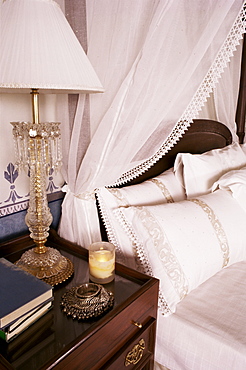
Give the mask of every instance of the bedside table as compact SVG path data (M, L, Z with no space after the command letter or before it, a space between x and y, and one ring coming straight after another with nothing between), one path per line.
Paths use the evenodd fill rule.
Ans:
M53 369L57 370L74 369L88 370L99 369L153 369L155 342L159 280L155 279L116 263L115 281L106 285L106 288L114 293L115 300L114 307L100 318L89 322L83 322L72 319L62 312L60 305L61 297L67 289L89 281L88 262L88 251L59 237L55 231L51 230L47 245L58 249L74 263L75 274L66 282L54 287L54 306L48 313L8 344L1 340L0 347L0 369L21 369L36 370ZM8 259L13 262L17 260L24 251L33 246L33 242L28 235L0 245L0 256Z

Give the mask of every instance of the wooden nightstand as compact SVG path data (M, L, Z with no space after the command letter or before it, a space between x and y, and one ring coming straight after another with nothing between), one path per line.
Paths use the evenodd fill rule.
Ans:
M156 328L157 307L158 299L158 280L135 271L117 263L115 281L105 286L114 293L115 299L114 307L100 319L95 320L91 323L78 321L68 317L61 311L60 302L62 296L67 289L89 281L87 250L58 237L52 230L47 245L58 249L73 261L75 269L74 276L65 283L54 288L54 306L50 312L45 315L24 332L7 345L1 341L0 350L0 369L26 369L30 370L51 369L79 369L83 370L102 369L153 369ZM26 248L32 247L33 243L29 236L24 236L0 245L0 256L15 262Z

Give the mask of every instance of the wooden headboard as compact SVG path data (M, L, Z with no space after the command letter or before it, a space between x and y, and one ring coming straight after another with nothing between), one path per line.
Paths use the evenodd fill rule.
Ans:
M237 134L239 138L239 142L242 144L244 141L245 132L246 114L246 37L244 33L243 46L241 64L240 81L238 97L236 114Z
M219 122L211 120L203 119L198 120L194 120L194 121L182 138L171 150L146 172L142 175L128 183L127 185L131 185L141 183L141 182L158 175L164 171L170 168L174 165L175 158L177 154L182 152L185 153L200 154L213 149L217 148L221 148L231 143L232 141L232 136L230 130L223 124Z

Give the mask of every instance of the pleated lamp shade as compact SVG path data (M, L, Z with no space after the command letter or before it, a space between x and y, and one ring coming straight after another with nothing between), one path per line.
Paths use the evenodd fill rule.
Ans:
M103 88L93 68L84 51L58 4L52 0L5 0L1 5L1 26L0 40L1 44L0 53L0 92L7 92L11 89L15 89L15 92L29 92L31 88L35 88L39 89L39 93L87 93L104 92Z

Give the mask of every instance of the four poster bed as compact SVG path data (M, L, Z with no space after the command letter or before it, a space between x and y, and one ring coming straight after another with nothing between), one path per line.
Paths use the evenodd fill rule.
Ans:
M243 143L244 138L246 94L245 85L245 55L246 51L244 46L241 76L241 80L236 117L239 142L233 141L230 130L220 122L209 120L195 120L181 140L160 161L147 172L126 186L111 188L99 188L96 195L102 224L102 236L116 245L118 260L133 268L143 271L160 279L159 310L156 349L156 369L182 370L187 369L246 369L246 247L245 236L246 214L246 147Z

